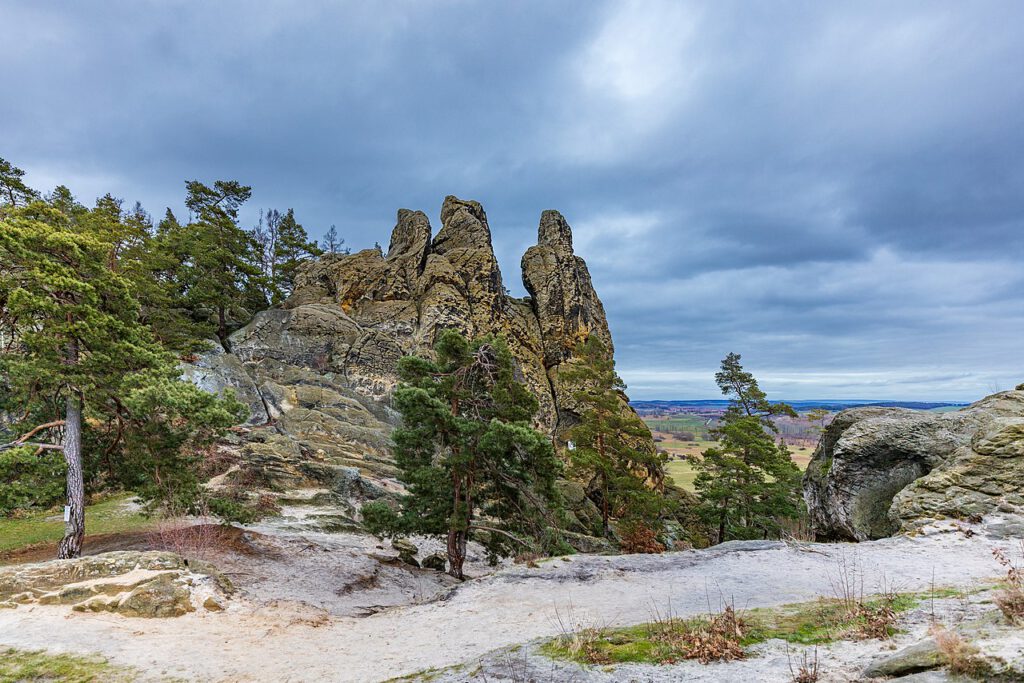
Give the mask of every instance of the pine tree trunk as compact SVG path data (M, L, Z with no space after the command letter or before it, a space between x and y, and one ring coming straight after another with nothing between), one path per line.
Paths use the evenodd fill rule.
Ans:
M80 397L72 390L66 400L65 429L63 451L67 467L67 475L66 480L69 511L65 525L65 535L58 547L58 559L79 558L84 538L85 528L84 507L85 509L84 482L81 449L81 431L82 409Z
M728 499L725 499L722 504L719 517L718 538L718 543L723 543L725 540L725 532L727 515L728 505Z
M447 545L447 551L449 566L449 574L455 578L462 580L464 579L463 568L466 554L467 536L466 532L452 529L448 532Z

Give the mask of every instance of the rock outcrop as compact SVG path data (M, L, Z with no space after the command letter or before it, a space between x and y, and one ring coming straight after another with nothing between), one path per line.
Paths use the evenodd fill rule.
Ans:
M151 618L181 616L202 606L209 611L214 604L219 609L231 587L229 582L211 567L195 562L190 564L174 553L153 551L144 552L120 551L69 560L62 560L0 568L0 606L16 606L22 604L47 604L70 605L74 611L91 612L112 612L126 616Z
M398 382L397 363L403 355L430 353L439 330L454 328L470 338L499 333L508 341L524 383L540 401L535 426L561 441L578 416L570 387L559 377L575 346L589 335L599 336L611 355L613 346L603 307L595 291L585 261L574 254L570 226L557 211L542 213L537 243L522 258L523 281L530 296L518 299L508 294L492 248L489 222L481 204L448 196L441 209L441 227L435 236L425 213L400 209L386 254L377 247L351 254L333 254L302 264L292 294L282 307L263 311L228 339L229 353L219 349L204 355L184 374L212 392L232 387L250 407L252 428L240 444L247 467L276 489L313 485L343 487L342 497L366 498L385 494L397 484L388 439L397 419L388 402ZM653 450L653 440L649 438L637 445ZM623 396L622 409L635 416ZM353 468L362 479L353 481Z
M860 540L875 539L914 529L929 520L940 518L974 519L996 511L1015 513L1024 511L1024 386L1014 390L991 395L959 411L941 412L868 407L843 410L826 429L802 480L815 536L821 540Z

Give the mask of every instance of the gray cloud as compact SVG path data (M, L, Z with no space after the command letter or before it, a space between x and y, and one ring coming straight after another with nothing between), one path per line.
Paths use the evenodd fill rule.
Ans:
M703 397L713 394L712 372L726 351L739 351L774 396L968 399L1024 381L1024 129L1018 123L1024 104L1024 9L1012 2L684 3L657 0L601 3L529 2L262 3L64 2L0 2L0 44L5 45L5 85L0 92L3 156L25 168L32 183L45 190L64 182L85 200L108 191L160 213L167 204L180 211L185 178L236 178L255 187L248 221L260 206L293 207L306 226L319 235L333 222L354 247L385 243L399 205L436 212L445 193L477 198L487 207L506 281L517 291L518 257L533 240L540 210L558 207L569 219L610 315L623 374L637 397Z

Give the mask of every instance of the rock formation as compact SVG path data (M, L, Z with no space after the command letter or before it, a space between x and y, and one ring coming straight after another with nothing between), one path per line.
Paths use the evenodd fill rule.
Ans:
M231 584L211 566L195 560L188 562L175 553L155 551L118 551L68 560L0 567L0 607L15 607L21 604L50 604L69 605L77 612L112 612L131 617L176 617L194 611L200 606L212 612L223 609L221 604L232 590Z
M992 512L1024 512L1024 384L1016 390L991 395L963 409L952 412L936 412L889 408L862 407L841 411L827 427L804 475L803 486L814 532L819 540L866 540L888 536L899 531L910 531L932 518L977 518Z
M455 329L470 337L500 333L507 341L525 383L541 403L535 426L560 441L576 418L571 389L560 378L560 371L572 358L572 349L590 334L599 336L612 354L611 337L601 301L594 290L586 264L573 250L571 228L556 210L542 213L537 243L522 258L523 281L531 296L516 299L507 293L493 250L487 216L479 203L448 196L441 210L441 228L435 236L425 213L401 209L386 254L377 248L350 254L332 254L303 264L296 277L294 292L281 308L264 311L229 338L229 353L216 348L185 369L185 375L210 392L230 388L251 407L251 430L241 443L245 462L273 487L290 488L312 484L329 485L344 496L373 497L396 485L388 438L397 418L388 403L397 382L397 362L404 355L430 353L437 333L443 329ZM650 437L639 446L654 449Z

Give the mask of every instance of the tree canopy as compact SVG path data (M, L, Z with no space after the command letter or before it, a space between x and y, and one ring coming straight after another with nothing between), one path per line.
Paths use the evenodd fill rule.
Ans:
M558 504L553 483L561 468L549 439L529 426L539 403L517 378L512 355L501 338L487 337L470 342L452 329L440 333L435 346L435 359L415 355L400 359L399 370L403 383L394 394L394 406L402 413L403 425L394 432L395 456L408 492L396 510L381 502L363 506L364 522L372 532L394 536L415 533L445 537L450 573L461 580L468 539L480 540L493 555L505 555L517 550L557 547Z

